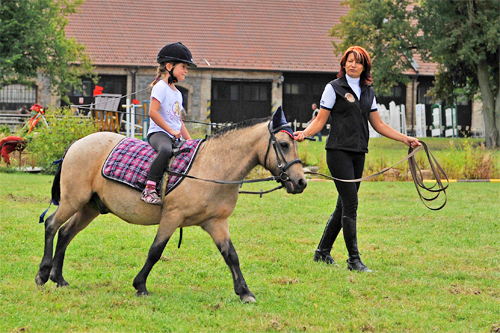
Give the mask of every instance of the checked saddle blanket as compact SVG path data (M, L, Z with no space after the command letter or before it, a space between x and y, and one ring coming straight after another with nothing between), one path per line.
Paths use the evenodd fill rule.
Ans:
M132 138L125 138L118 143L109 155L102 169L102 173L103 177L128 185L139 191L144 189L151 164L156 156L156 151L147 143L138 139ZM187 174L193 163L202 139L184 141L180 147L177 155L173 159L170 166L170 170L176 173ZM169 174L165 191L165 195L178 186L185 177L176 174L172 175Z

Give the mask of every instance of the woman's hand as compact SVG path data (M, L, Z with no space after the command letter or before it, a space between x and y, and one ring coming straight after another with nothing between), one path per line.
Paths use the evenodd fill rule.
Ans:
M421 144L419 140L415 138L407 136L406 137L403 141L406 145L412 148L417 148L415 147L421 146Z
M294 135L295 140L299 142L300 142L304 141L306 136L304 132L305 131L297 131L293 133Z

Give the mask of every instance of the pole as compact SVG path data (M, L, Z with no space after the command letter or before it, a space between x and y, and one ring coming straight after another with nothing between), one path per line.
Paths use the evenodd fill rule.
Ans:
M126 136L129 137L130 137L131 132L130 129L130 108L131 110L130 103L130 98L127 98L126 101L126 122L125 126L126 130Z

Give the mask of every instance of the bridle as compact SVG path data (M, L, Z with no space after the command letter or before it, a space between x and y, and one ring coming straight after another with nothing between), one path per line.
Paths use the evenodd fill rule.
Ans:
M273 123L271 120L268 125L268 129L270 134L270 137L264 160L264 168L267 168L267 160L272 146L276 154L277 163L280 173L277 177L274 175L264 178L234 181L213 180L201 178L182 173L171 171L166 172L172 175L219 184L228 184L232 185L237 184L241 186L246 183L252 183L268 181L276 181L281 184L281 185L273 189L266 191L261 190L260 192L244 191L239 191L239 193L246 194L259 194L262 198L262 195L283 188L285 182L290 180L287 170L295 163L301 163L300 157L289 162L287 162L284 154L274 134L289 126L285 124L273 129ZM174 156L184 152L181 150L174 153Z
M275 129L273 129L273 123L271 120L268 125L268 129L270 134L270 138L264 160L264 168L267 169L267 160L271 145L273 146L276 156L277 160L277 164L280 171L277 181L280 182L285 182L289 180L289 176L286 171L294 164L302 162L300 158L297 158L289 162L287 162L282 149L277 140L274 134L289 126L287 124L283 124Z

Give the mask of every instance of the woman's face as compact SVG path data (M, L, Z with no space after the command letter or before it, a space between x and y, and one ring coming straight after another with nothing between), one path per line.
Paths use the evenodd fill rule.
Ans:
M357 61L356 60L354 53L350 53L346 61L345 68L346 74L353 78L359 78L361 75L364 69L364 67L362 63Z

